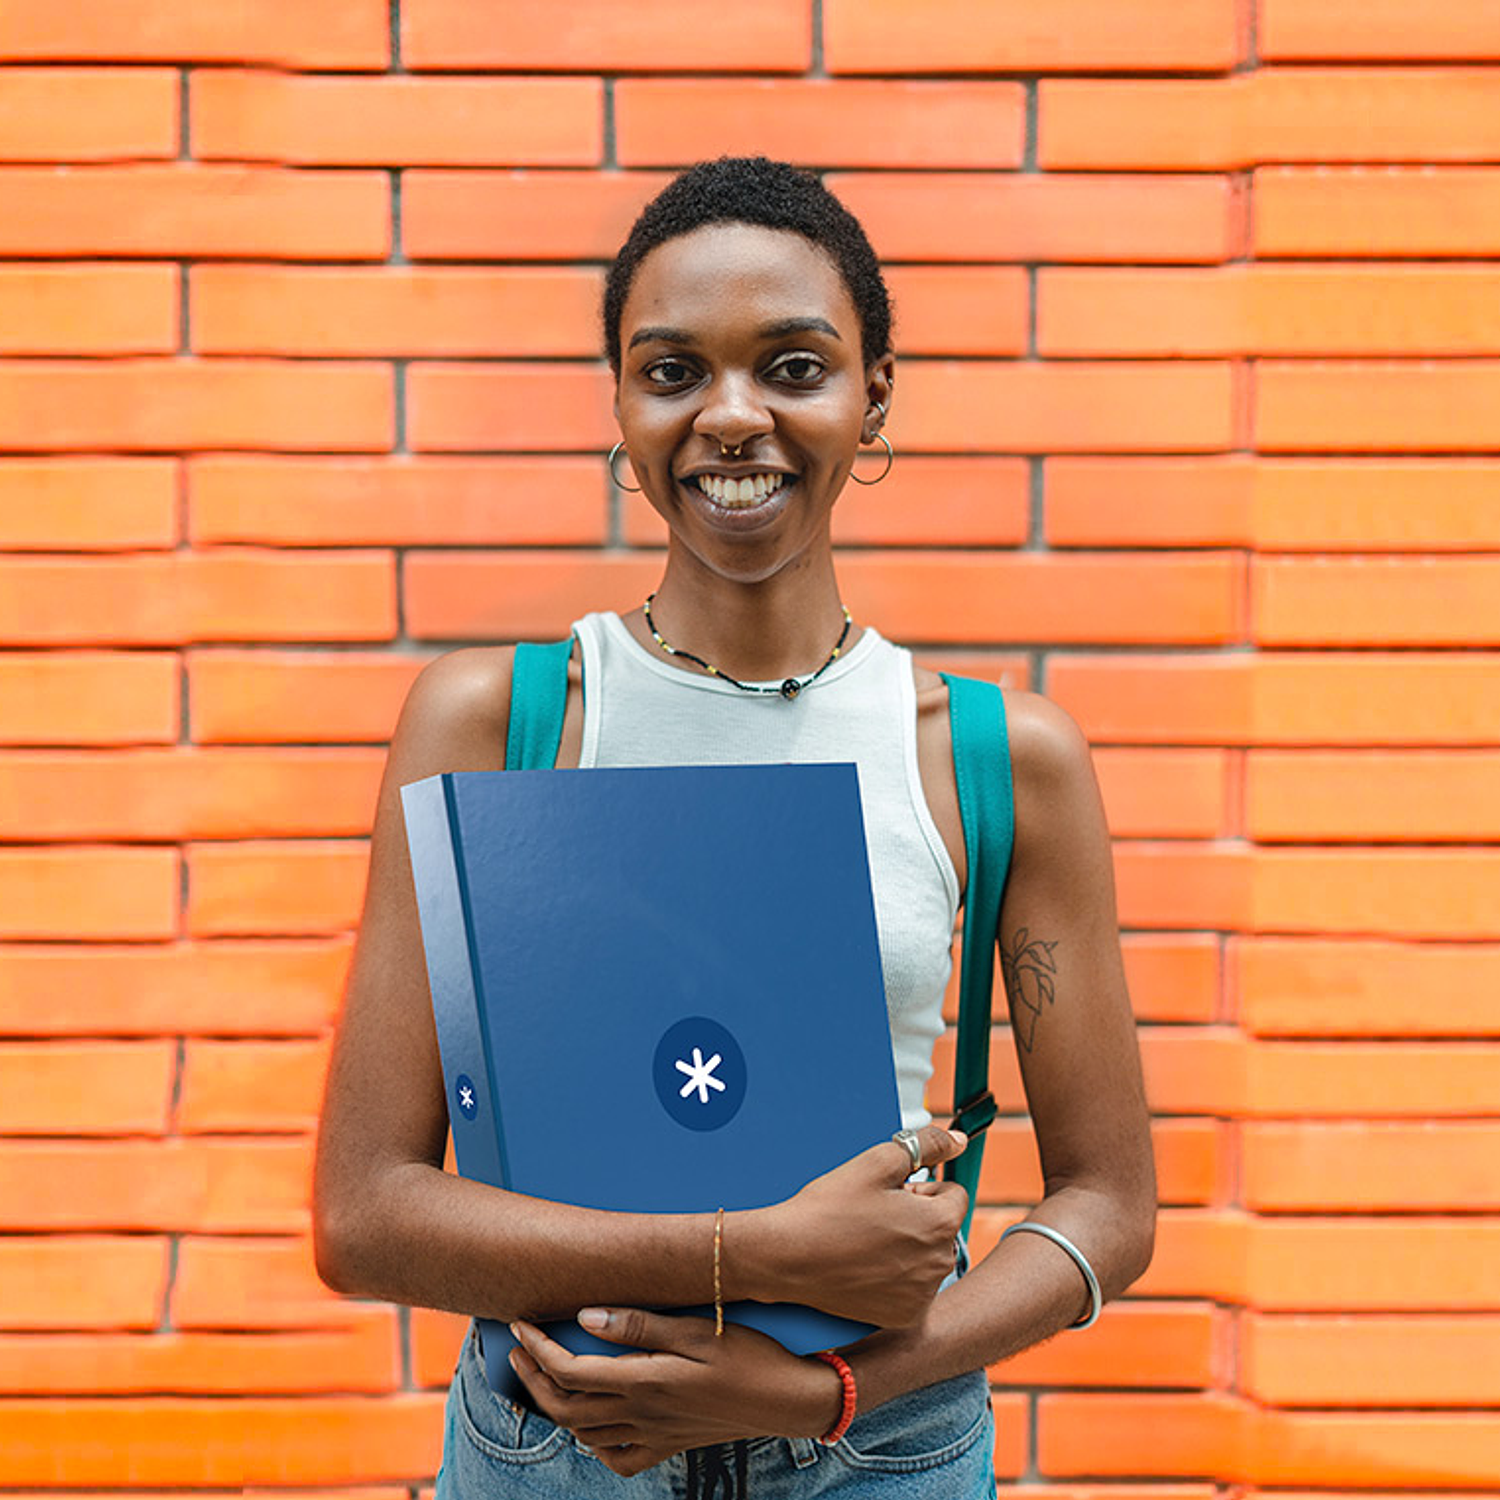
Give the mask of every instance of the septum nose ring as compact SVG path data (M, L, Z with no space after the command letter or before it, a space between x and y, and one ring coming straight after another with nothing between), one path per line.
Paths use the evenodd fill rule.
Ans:
M741 450L743 446L743 441L731 450L721 439L719 442L721 456L740 456Z

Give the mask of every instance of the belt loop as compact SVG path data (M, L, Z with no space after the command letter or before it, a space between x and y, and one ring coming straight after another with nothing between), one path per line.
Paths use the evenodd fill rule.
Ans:
M797 1469L804 1469L817 1463L819 1458L818 1445L811 1439L799 1436L787 1438L792 1462Z

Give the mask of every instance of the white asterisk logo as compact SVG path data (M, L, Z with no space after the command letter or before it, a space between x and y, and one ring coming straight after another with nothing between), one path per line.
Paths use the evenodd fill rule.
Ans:
M675 1061L676 1068L687 1076L687 1081L680 1090L680 1097L685 1098L696 1089L700 1104L706 1104L709 1099L709 1090L725 1091L725 1082L713 1076L713 1070L722 1062L722 1054L716 1053L705 1063L700 1048L694 1047L692 1051L692 1065L681 1059Z
M459 1100L461 1109L468 1110L474 1108L474 1095L472 1089L468 1086L461 1086L459 1093Z

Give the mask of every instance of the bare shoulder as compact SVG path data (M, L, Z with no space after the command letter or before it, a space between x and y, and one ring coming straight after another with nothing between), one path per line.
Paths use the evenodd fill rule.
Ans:
M1004 690L1008 739L1014 780L1018 791L1023 785L1040 793L1054 794L1093 779L1091 752L1087 738L1073 717L1054 701L1033 691Z
M461 648L436 657L422 668L407 694L391 747L392 757L410 765L442 769L485 769L503 762L514 652L511 646Z

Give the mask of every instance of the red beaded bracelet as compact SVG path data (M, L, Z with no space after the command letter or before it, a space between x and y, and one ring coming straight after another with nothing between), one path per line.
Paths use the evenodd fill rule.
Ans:
M848 1364L840 1355L827 1351L818 1351L816 1357L830 1365L839 1375L843 1386L843 1403L840 1415L834 1426L818 1440L822 1445L830 1446L836 1443L843 1437L851 1423L855 1414L857 1398L857 1390L854 1375Z

